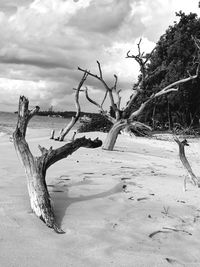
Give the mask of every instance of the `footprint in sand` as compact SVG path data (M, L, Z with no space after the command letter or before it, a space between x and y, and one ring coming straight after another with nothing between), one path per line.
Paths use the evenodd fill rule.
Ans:
M0 208L0 215L1 219L0 228L8 227L15 228L19 228L20 226L20 225L14 217L10 216L4 208Z
M123 181L124 180L130 180L132 178L126 178L124 177L120 179Z
M52 190L52 192L56 192L61 193L59 192L64 192L66 191L58 190Z
M83 180L87 179L91 179L93 177L88 176L84 176L83 179Z
M62 175L57 179L62 180L70 180L70 179L69 177L68 179L69 175Z

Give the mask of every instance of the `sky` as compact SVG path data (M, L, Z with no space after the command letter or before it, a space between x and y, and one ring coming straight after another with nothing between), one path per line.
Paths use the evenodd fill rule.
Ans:
M200 8L198 8L198 0L88 0L0 0L0 111L13 111L17 110L19 96L24 95L29 98L31 106L39 105L42 110L47 110L52 104L55 110L74 110L74 90L79 84L82 74L77 68L79 66L89 70L94 73L98 73L96 60L100 61L105 80L110 86L114 82L113 74L117 74L119 81L117 89L121 89L122 105L126 102L131 93L132 84L136 81L139 71L137 64L133 59L127 59L126 54L129 49L132 53L136 53L138 40L142 38L141 49L149 53L166 29L176 20L175 13L181 10L187 14L192 11L200 15ZM85 84L89 90L90 97L99 102L103 98L104 90L101 84L90 77ZM92 105L85 99L85 94L81 93L80 100L83 111L97 111L96 107Z

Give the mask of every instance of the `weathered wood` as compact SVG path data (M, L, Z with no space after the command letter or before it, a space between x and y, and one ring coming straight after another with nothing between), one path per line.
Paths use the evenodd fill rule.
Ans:
M58 233L65 233L57 224L51 203L49 193L47 187L45 178L47 169L53 164L58 161L68 156L81 147L94 148L101 146L102 144L101 140L97 139L93 141L90 139L86 139L85 137L79 138L70 143L68 143L60 148L54 149L50 146L50 150L40 146L39 147L42 155L39 157L34 157L31 152L27 142L25 138L27 125L32 116L38 112L39 107L37 107L31 111L28 110L29 100L22 95L19 100L19 105L18 120L15 132L13 134L13 140L16 151L25 169L27 180L28 191L30 199L31 208L38 217L45 222L47 226L52 228Z
M75 139L75 137L77 133L76 130L73 134L72 139L71 137L71 141L74 141Z
M185 139L182 141L179 140L177 136L174 136L174 139L177 144L178 144L179 148L179 156L181 161L183 165L187 171L189 175L189 178L192 184L197 185L199 188L200 186L200 180L194 173L186 157L185 152L185 146L189 146L189 145L186 139ZM186 191L186 177L184 180L184 191Z
M76 90L75 97L76 114L75 116L71 118L71 120L67 126L63 129L62 130L59 134L58 140L61 141L63 141L65 137L76 123L78 120L80 116L81 108L79 102L79 92L81 91L81 87L82 87L84 83L87 78L88 75L85 71L83 75L83 76Z
M179 89L179 85L193 80L197 78L199 74L199 64L197 67L196 72L193 76L188 72L188 77L180 79L162 88L157 92L152 94L143 100L143 104L142 102L138 108L137 105L137 100L139 96L143 97L142 93L145 92L147 82L149 78L146 71L148 62L153 52L149 54L142 53L140 48L141 38L138 44L138 55L131 55L129 50L127 54L127 58L131 58L135 59L138 63L140 67L141 76L138 84L134 86L133 94L128 102L124 108L120 108L121 97L119 93L116 89L118 78L116 75L114 75L115 81L113 86L108 85L104 78L100 63L97 61L99 71L99 75L94 74L87 70L82 68L78 67L79 70L86 73L90 76L100 81L103 85L106 90L106 94L104 98L104 101L100 104L89 97L88 90L85 91L87 100L99 108L103 116L113 123L113 127L111 127L110 131L107 136L103 145L103 149L108 150L113 150L115 144L119 133L124 127L128 127L126 123L122 123L122 121L128 121L133 123L133 124L133 129L135 127L136 131L141 132L148 129L147 124L144 129L144 125L138 124L134 124L136 122L138 122L139 117L142 113L153 100L159 97L167 94L173 92L177 92ZM104 102L107 95L107 93L110 99L110 106L114 114L109 114L112 112L107 112L103 107ZM200 43L198 39L194 39L196 45L199 50L198 44ZM117 95L114 98L114 92ZM171 124L171 117L170 119L170 126ZM154 71L151 75L153 75Z
M51 132L50 137L50 139L54 139L55 132L54 128Z
M107 135L103 145L103 149L106 150L112 151L115 145L118 135L121 130L127 126L128 126L127 120L120 120L113 124L112 128L110 130Z

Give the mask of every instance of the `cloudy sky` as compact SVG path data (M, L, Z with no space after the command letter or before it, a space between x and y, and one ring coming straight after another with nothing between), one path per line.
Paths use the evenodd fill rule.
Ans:
M125 59L126 53L130 48L132 52L136 51L136 45L140 37L144 38L142 47L146 52L150 51L167 28L175 19L175 12L181 10L187 13L192 12L200 13L197 0L99 0L0 0L0 110L11 111L16 110L19 95L23 94L29 98L32 105L38 105L45 109L52 105L58 110L74 110L73 88L77 86L82 75L77 69L77 66L89 69L93 72L97 72L96 59L101 62L104 75L107 82L112 84L114 72L119 78L119 88L124 90L125 99L130 93L130 89L138 74L138 66L130 59ZM102 98L102 86L89 78L87 82L91 96L97 100ZM82 94L81 99L82 109L86 111L94 111L96 107L91 107Z

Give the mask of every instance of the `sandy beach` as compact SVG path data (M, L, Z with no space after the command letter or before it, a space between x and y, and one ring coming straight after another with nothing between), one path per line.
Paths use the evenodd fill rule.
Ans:
M27 190L25 172L16 155L13 145L5 135L0 138L0 174L1 178L0 187L0 267L37 267L41 266L56 267L102 266L131 267L176 266L200 266L199 252L200 242L200 203L199 198L200 190L187 182L187 191L183 193L183 181L186 173L178 157L178 148L176 142L142 138L131 138L127 136L120 135L114 151L110 152L104 151L100 148L96 149L81 148L69 157L55 164L47 172L47 182L57 219L66 234L59 235L49 228L31 212ZM38 144L47 147L57 147L63 144L48 139L49 131L33 129L27 132L27 139L33 153L39 155ZM196 175L200 175L198 168L200 162L199 145L195 139L190 139L186 153ZM92 138L100 137L103 141L106 135L98 132L85 134Z

